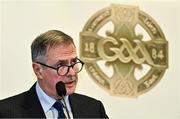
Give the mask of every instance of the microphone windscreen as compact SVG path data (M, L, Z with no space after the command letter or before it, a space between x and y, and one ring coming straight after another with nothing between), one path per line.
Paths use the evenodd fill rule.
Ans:
M61 97L66 95L66 90L64 82L60 81L58 82L57 82L56 86L56 90L58 95L61 96Z

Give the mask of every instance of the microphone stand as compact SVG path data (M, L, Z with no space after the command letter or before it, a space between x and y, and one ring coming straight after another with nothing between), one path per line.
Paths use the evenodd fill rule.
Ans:
M62 96L62 98L66 112L68 117L66 118L69 119L70 119L69 111L68 111L66 103L64 97L66 94L66 90L64 82L60 81L56 84L56 89L57 93L61 98ZM60 101L59 99L58 101Z
M66 103L64 97L64 95L62 95L62 99L64 104L65 109L67 113L68 118L66 119L70 119L69 111L68 111Z

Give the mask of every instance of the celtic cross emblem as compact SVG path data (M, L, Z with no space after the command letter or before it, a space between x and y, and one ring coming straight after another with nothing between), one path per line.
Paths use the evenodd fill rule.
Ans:
M159 82L168 66L168 44L162 31L156 22L148 15L134 6L126 6L113 4L109 7L103 9L99 11L91 17L84 27L80 35L80 53L81 59L85 62L85 66L87 71L95 82L104 89L111 93L109 94L129 97L136 97L148 91L153 87ZM111 23L112 28L108 27L104 30L104 35L99 34L99 33L107 23ZM141 70L143 73L143 75L136 73ZM150 39L146 39L144 34L148 35ZM138 28L140 29L139 32L137 32Z

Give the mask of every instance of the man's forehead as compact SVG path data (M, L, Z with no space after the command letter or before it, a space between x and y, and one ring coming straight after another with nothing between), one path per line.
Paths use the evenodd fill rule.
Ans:
M52 61L57 64L62 63L67 63L72 62L72 61L77 59L76 47L72 44L70 46L70 44L68 45L61 45L54 47L50 47L47 52L46 55L46 57L47 59Z

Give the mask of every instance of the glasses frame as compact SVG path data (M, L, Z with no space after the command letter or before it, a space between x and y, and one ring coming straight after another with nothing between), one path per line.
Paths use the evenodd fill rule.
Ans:
M75 73L79 73L83 68L84 62L77 58L78 62L77 60L74 64L70 65L61 65L57 67L50 66L46 64L40 62L38 61L34 63L37 63L46 67L56 70L58 75L60 76L64 76L68 74L69 73L69 69L72 67L73 70L74 65L78 63L81 63L82 65L81 69L77 72ZM67 66L68 68L67 72L63 75L60 75L58 72L59 68L63 67L61 66Z

